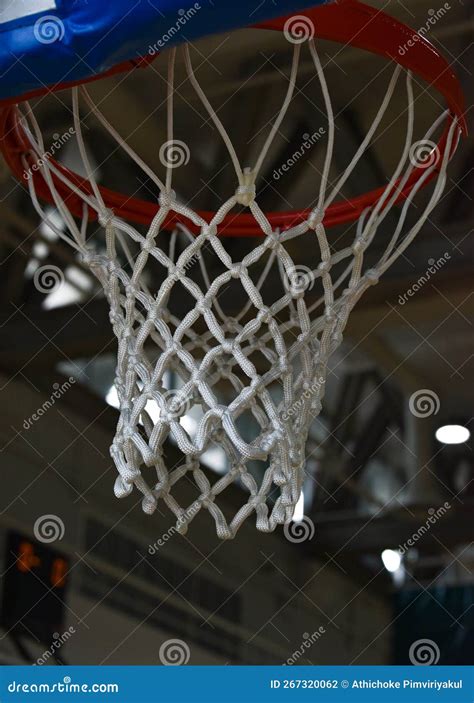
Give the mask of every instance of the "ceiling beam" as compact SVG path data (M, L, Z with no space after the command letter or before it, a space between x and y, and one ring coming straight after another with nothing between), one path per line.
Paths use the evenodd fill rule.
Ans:
M395 549L403 545L409 546L408 541L416 535L414 545L421 553L438 553L469 541L466 531L466 525L472 522L474 504L465 501L461 504L456 500L451 500L452 507L446 510L442 518L433 523L420 535L420 529L430 516L429 509L442 507L442 501L439 506L427 505L410 506L410 511L403 509L391 511L378 517L362 516L354 514L350 515L345 511L342 515L322 513L313 516L318 526L318 543L329 551L342 548L343 552L380 554L383 549L390 548Z

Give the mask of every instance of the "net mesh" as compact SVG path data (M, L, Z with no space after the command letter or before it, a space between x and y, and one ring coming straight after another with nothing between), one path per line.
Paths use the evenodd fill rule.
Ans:
M188 47L183 48L188 77L228 149L236 174L236 191L208 222L179 200L173 189L173 173L182 143L174 140L173 113L176 50L169 51L167 108L168 118L168 147L166 177L163 182L126 143L99 110L84 87L73 89L74 128L91 193L84 192L48 159L41 159L46 151L41 131L31 106L23 104L21 119L32 148L24 166L40 158L40 170L67 228L65 233L50 219L37 198L34 178L28 181L31 197L40 216L78 251L101 284L110 305L110 317L118 343L116 385L121 412L111 452L119 473L114 489L118 497L128 496L136 487L143 495L143 510L151 515L162 500L176 517L178 530L183 532L202 509L212 514L219 538L232 539L243 522L255 512L257 530L268 532L291 519L301 493L305 467L305 445L311 424L321 411L330 357L340 345L352 307L409 246L438 202L446 183L446 167L460 130L454 120L448 134L446 152L441 156L434 145L422 157L426 166L395 218L388 215L416 166L421 143L423 150L448 116L443 113L419 143L413 143L414 105L411 74L406 73L406 140L397 166L378 201L360 216L351 242L337 250L324 225L325 213L370 145L400 78L401 69L396 67L382 103L367 134L342 175L331 185L328 178L336 135L332 104L314 39L307 41L328 114L326 155L314 200L315 206L306 220L284 231L274 230L258 203L255 184L264 161L291 104L296 84L301 46L296 44L286 95L254 167L243 169L227 132L196 79ZM80 104L85 104L119 145L142 168L159 190L159 209L147 231L141 231L106 207L85 148ZM242 259L233 260L221 235L223 219L238 206L247 207L262 233ZM216 445L226 454L227 472L214 480L201 464L202 456ZM85 205L82 221L76 221L55 185L53 175L81 197ZM245 303L230 318L218 300L225 290L238 281ZM414 197L435 171L436 175L429 197L414 225L406 222ZM235 482L243 489L244 503L233 516L224 515L222 494ZM315 265L302 268L291 253L298 238L310 236ZM89 209L95 210L106 245L101 249L89 234ZM177 498L178 483L189 480L197 490L192 503L182 506ZM152 257L165 274L157 290L150 285L147 267ZM166 444L170 439L178 446L183 458L175 467L167 464ZM385 249L368 268L366 253L377 234ZM170 213L179 214L181 222L170 237L164 237L163 226ZM186 421L194 408L201 409L192 431ZM166 379L172 372L181 382L170 392ZM174 300L186 299L181 314L172 311ZM219 274L208 274L209 260L218 261ZM197 263L201 272L200 282L191 272ZM271 300L266 284L271 279Z

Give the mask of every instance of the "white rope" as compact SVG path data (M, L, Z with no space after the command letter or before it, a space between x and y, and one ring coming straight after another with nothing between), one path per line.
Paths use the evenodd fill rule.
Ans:
M232 539L244 521L254 513L258 530L269 532L290 519L300 495L305 465L305 446L311 424L322 408L329 359L340 344L350 311L363 294L410 245L442 195L450 153L460 133L456 121L450 126L445 157L427 168L416 182L402 206L394 211L393 205L415 169L409 158L413 138L414 104L411 75L407 74L407 132L399 162L376 204L359 217L352 243L338 250L323 226L324 215L371 144L396 87L401 68L396 67L385 96L365 138L334 185L329 184L335 137L334 113L327 84L314 41L310 40L309 49L319 81L328 118L327 146L322 173L313 195L314 208L307 221L283 232L274 231L257 201L255 180L289 110L295 91L301 47L296 45L285 96L253 169L243 169L229 134L205 94L195 75L188 46L183 49L187 75L228 151L236 173L236 191L207 223L190 207L178 202L172 188L172 167L168 165L164 183L128 145L98 109L85 88L73 89L73 119L79 150L93 195L85 193L47 159L42 159L41 172L70 235L51 223L39 202L33 179L28 181L31 198L39 214L65 240L80 252L103 287L111 308L111 321L118 340L116 387L120 402L120 416L111 451L119 473L115 487L116 496L127 496L136 488L143 494L143 511L152 513L161 499L177 518L177 529L184 533L198 512L206 509L214 520L219 538ZM160 209L145 233L107 209L87 152L80 115L79 97L116 142L150 178L160 191ZM241 261L234 261L219 234L222 222L237 204L246 205L263 234ZM212 484L199 463L206 451L217 445L223 448L228 462L228 472ZM167 99L167 139L174 141L175 50L170 50L168 66ZM33 155L40 158L45 151L41 130L28 104L22 117ZM228 520L220 506L227 488L237 482L247 494L246 503ZM54 175L85 202L80 228L53 182ZM307 281L298 279L298 268L287 245L304 236L311 237L311 251L305 251ZM415 225L405 226L419 189L436 172L431 195ZM237 280L245 294L241 308L230 318L219 298ZM87 234L88 209L96 211L106 244L106 251L97 251ZM183 224L178 225L169 242L162 232L164 220L174 212L199 232L196 236ZM167 466L165 444L171 437L184 457L178 466ZM173 299L183 287L187 293L187 307L179 317L171 312ZM194 486L194 497L185 508L178 502L180 484ZM146 277L151 261L162 270L163 280L153 287ZM378 261L367 271L364 254L371 245L379 246ZM169 371L180 377L180 386L170 393L165 382ZM189 430L189 412L201 408L201 415L193 432ZM426 141L439 130L447 116L442 114L425 136ZM212 276L205 260L219 260L220 272ZM200 270L202 283L188 273L195 264ZM389 226L388 213L397 213L397 221Z

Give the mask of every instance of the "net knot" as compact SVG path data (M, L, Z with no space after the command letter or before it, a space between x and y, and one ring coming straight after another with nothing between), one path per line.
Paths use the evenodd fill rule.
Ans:
M236 340L224 340L221 345L222 350L227 354L232 355L234 355L236 351L240 348Z
M140 362L139 356L138 355L136 351L132 351L128 353L128 363L131 367L136 368Z
M186 273L184 266L177 266L172 263L168 266L168 274L169 278L177 282L181 280L185 277Z
M356 256L364 252L365 247L365 243L364 239L359 237L355 241L352 246L352 253Z
M106 208L102 208L98 213L98 219L99 223L103 228L107 228L113 225L113 221L115 216L113 210Z
M115 496L118 498L123 498L127 497L132 493L133 489L133 481L126 481L119 475L115 481L114 490Z
M207 222L202 228L202 233L204 236L209 238L217 236L218 228L216 224L212 223L208 224Z
M322 221L324 216L324 212L318 207L317 207L312 210L309 216L307 222L310 229L316 230L317 227L322 224Z
M125 286L125 290L127 298L135 298L140 291L139 287L135 284L131 282L130 282Z
M209 299L203 298L197 302L195 307L198 312L204 315L205 315L210 311L212 306L212 302Z
M237 279L241 278L243 273L245 273L246 269L246 267L242 264L233 264L230 270L232 278Z
M144 513L150 515L154 513L157 507L157 500L154 496L150 494L145 496L142 501L142 509Z
M154 306L148 310L147 317L147 319L149 323L155 324L160 315L160 311Z
M113 260L108 260L106 256L105 259L108 272L110 276L114 275L119 276L121 272L121 268L117 263L117 262Z
M337 316L335 311L333 307L331 306L327 306L325 310L324 317L325 320L327 324L331 324L336 320Z
M264 495L259 494L250 499L249 503L256 509L258 506L266 504L266 496Z
M256 175L249 167L244 170L242 181L236 191L235 196L236 202L242 206L249 207L254 201L256 196L255 175Z
M279 231L275 231L270 233L267 237L264 244L269 250L273 251L281 249L280 235Z
M369 281L370 285L376 285L379 281L380 276L378 272L374 269L369 269L365 274L365 278Z
M141 250L149 254L154 250L156 246L155 242L153 238L149 239L150 238L146 238L141 244Z
M174 190L170 190L168 191L164 191L160 192L159 203L160 207L168 209L173 209L173 206L176 202L176 194Z
M326 274L330 272L332 265L331 260L327 260L323 261L319 264L318 269L322 274Z
M109 261L107 257L102 254L98 254L88 250L87 250L82 253L82 260L85 265L92 269L103 268L107 268L109 265Z
M199 496L198 501L201 505L203 507L207 509L209 509L212 504L213 504L214 500L212 494L211 496L209 492L208 493L204 493Z
M264 306L260 309L258 313L257 318L259 322L264 324L268 324L273 317L272 312L269 307Z
M124 428L123 437L125 441L132 441L135 436L135 431L133 427L129 425ZM124 413L131 410L131 403L125 400L121 404L121 408ZM133 478L139 478L141 474L136 469L133 473Z
M111 309L109 313L109 318L112 325L113 326L117 323L121 322L121 317L119 313L113 309Z

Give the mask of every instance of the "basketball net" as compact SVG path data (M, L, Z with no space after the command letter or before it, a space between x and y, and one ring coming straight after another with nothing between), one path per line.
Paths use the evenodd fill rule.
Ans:
M41 172L68 232L58 228L41 205L33 177L27 182L38 215L82 256L101 284L110 305L110 317L119 346L115 383L120 403L120 415L111 453L119 473L114 487L117 497L128 496L135 488L143 494L142 509L151 515L161 500L173 513L182 534L202 509L212 514L219 538L232 539L245 520L255 513L257 529L266 533L291 520L302 489L305 472L305 446L311 424L321 411L330 358L341 344L349 315L357 301L408 248L426 221L445 189L447 166L459 139L459 123L453 118L447 134L446 150L441 154L431 139L446 122L447 113L442 114L420 142L414 142L414 103L411 73L405 74L406 106L406 139L395 171L375 204L361 213L351 244L337 251L325 228L325 214L368 149L387 109L403 69L396 67L385 95L365 138L335 184L328 182L335 140L334 110L314 40L307 41L327 112L327 151L311 214L285 230L273 229L256 196L256 183L264 161L293 100L302 46L296 43L286 95L259 156L252 168L244 168L225 128L202 89L195 74L188 47L183 48L188 78L227 148L236 174L236 191L208 221L178 199L173 189L173 169L183 156L174 137L175 49L169 52L167 111L168 116L167 169L163 182L126 143L98 109L85 87L72 89L74 128L89 187L88 193L48 159L41 159ZM159 190L159 208L146 233L106 207L86 150L80 114L80 98L116 142L147 175ZM223 221L236 206L245 206L261 232L252 250L237 262L232 259L221 236ZM40 127L28 102L21 105L21 120L31 146L30 159L24 158L25 169L46 152ZM319 263L302 275L287 246L310 231ZM218 297L233 280L239 280L247 298L241 310L230 318L223 311ZM228 473L216 478L200 464L203 453L216 445L226 451ZM76 220L53 180L53 175L80 197L84 205L82 221ZM407 225L407 217L417 192L431 180L430 196L415 225ZM233 484L241 485L243 504L229 519L224 515L224 491ZM167 274L158 290L151 291L144 271L151 256ZM95 212L106 243L102 250L88 236L91 211ZM192 482L197 496L190 504L181 505L176 497L179 482ZM378 261L367 269L366 253L376 236L387 245ZM282 294L269 305L262 290L269 276L280 281ZM170 301L185 288L189 307L179 319L171 310ZM183 421L191 407L200 406L203 413L196 430L190 434ZM168 466L165 446L171 438L184 457L177 466ZM163 236L163 225L172 213L181 220L170 238ZM166 388L165 377L171 371L182 379L182 386L172 393ZM254 432L250 440L240 429L240 417L251 415ZM205 262L217 256L223 271L212 279ZM205 285L199 285L187 272L197 260ZM233 395L224 399L219 389L225 380ZM394 209L402 191L411 186L401 207ZM410 178L422 161L424 167L414 184ZM321 288L319 300L310 294L315 281ZM258 353L266 362L264 370L253 360ZM150 402L160 411L151 419ZM263 462L260 474L255 471L255 462ZM206 331L196 332L197 322ZM178 240L183 251L176 254Z

